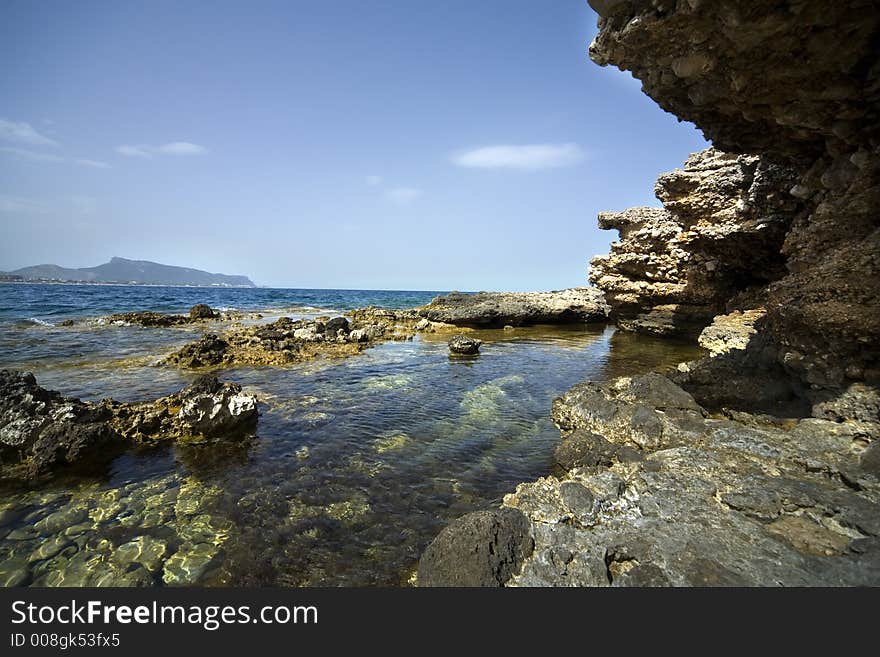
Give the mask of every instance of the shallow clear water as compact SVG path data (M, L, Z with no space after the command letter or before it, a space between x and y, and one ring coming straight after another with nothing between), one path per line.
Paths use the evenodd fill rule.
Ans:
M257 437L245 443L134 449L115 460L104 475L90 480L60 480L34 490L4 489L0 514L0 581L9 584L64 585L96 584L405 585L425 545L451 520L472 510L490 507L520 482L548 474L559 435L548 416L552 399L576 383L668 367L693 356L694 348L592 326L476 332L485 343L477 358L450 358L444 336L420 335L410 342L388 342L345 360L312 362L284 368L237 368L221 374L257 394L263 403ZM174 392L194 377L190 372L152 365L162 354L194 338L194 330L119 327L57 328L15 325L0 329L1 362L31 369L43 386L86 398L143 399Z

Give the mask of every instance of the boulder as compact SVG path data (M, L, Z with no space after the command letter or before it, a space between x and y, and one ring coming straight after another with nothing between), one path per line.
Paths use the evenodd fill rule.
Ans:
M452 354L467 355L473 355L478 353L481 345L483 341L462 335L458 335L450 339L448 343L449 350Z
M419 562L417 578L419 587L445 586L496 587L504 585L519 568L524 558L531 553L532 547L529 522L523 514L516 510L508 509L474 512L456 520L443 530L425 550Z
M57 392L47 390L39 386L32 374L9 370L0 370L0 465L23 466L28 478L49 470L83 461L88 457L113 456L113 443L119 436L109 424L111 413L106 407L62 396Z
M211 319L215 318L219 315L206 304L196 304L189 310L189 318L192 320Z

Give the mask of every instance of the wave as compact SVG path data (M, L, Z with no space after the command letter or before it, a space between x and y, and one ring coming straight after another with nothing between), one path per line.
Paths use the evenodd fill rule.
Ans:
M33 324L46 327L55 327L55 324L45 320L35 317L30 317L26 320Z

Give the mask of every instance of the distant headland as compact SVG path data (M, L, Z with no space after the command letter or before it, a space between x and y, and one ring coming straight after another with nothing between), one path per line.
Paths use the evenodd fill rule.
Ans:
M237 287L257 287L247 276L215 273L189 268L166 265L149 261L131 260L114 256L109 262L94 267L74 269L51 264L36 265L9 272L0 272L0 282L45 282L56 283L60 282L106 284L196 286Z

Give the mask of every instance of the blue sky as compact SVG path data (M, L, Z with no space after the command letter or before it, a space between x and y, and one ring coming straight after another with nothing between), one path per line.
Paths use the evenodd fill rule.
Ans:
M656 174L680 166L688 154L706 146L700 133L659 109L628 74L594 65L587 56L597 17L583 0L456 0L229 2L59 2L4 0L0 7L0 270L47 262L73 267L97 265L115 255L251 276L258 284L291 287L500 290L555 289L585 284L588 258L605 251L616 235L595 227L599 210L658 204L652 192Z

